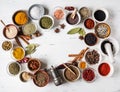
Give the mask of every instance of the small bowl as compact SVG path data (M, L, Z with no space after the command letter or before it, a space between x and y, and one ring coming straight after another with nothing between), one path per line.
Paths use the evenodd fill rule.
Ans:
M55 7L53 14L54 18L57 20L59 20L64 19L65 15L65 10L64 12L63 8L58 6L59 7Z
M84 42L89 46L93 46L97 44L98 40L97 36L95 35L97 34L92 33L88 33L85 35Z
M87 18L86 20L85 18L84 24L85 28L89 29L93 29L95 26L95 21L91 18Z
M85 62L86 60L87 64L92 65L97 65L101 62L102 58L101 52L97 49L89 49L85 52L85 56L84 54L85 58ZM90 56L93 58L92 60L90 57ZM94 54L93 55L93 53L94 53ZM97 58L99 59L96 59ZM90 60L91 60L91 61L90 62Z
M22 47L18 46L17 46L13 48L11 52L11 55L13 59L17 61L22 60L25 56L25 51ZM21 56L20 58L20 54L22 54ZM15 53L15 51L16 51L16 52ZM16 55L16 56L15 57L15 55Z
M99 46L100 48L100 52L101 50L102 55L107 56L109 55L105 54L105 51L104 53L102 46L103 48L104 42L108 41L106 42L108 42L112 44L113 44L113 56L116 56L118 54L120 47L118 41L114 38L110 37L112 38L107 38L101 41Z
M74 75L71 71L66 68L65 69L63 73L63 76L65 80L69 82L73 82L79 79L81 74L80 75L80 71L79 68L73 65L69 65L71 66L67 66L77 75ZM72 79L69 78L68 80L68 73L71 77L72 75ZM73 78L74 76L74 80ZM73 69L74 69L74 70L73 71Z
M45 14L45 10L43 6L44 5L38 4L34 4L31 6L30 7L28 11L28 14L31 19L38 20Z
M82 72L82 77L84 81L88 82L88 83L94 82L96 78L96 73L95 70L93 68L89 68L89 67L83 70L83 72ZM90 75L89 74L90 74ZM92 77L91 76L92 76ZM91 78L90 78L91 77Z
M105 8L98 8L98 9L96 9L93 11L93 14L92 14L94 19L96 22L101 23L101 22L104 22L107 21L108 17L109 17L109 14L108 11ZM100 16L99 18L96 18L96 16ZM101 17L102 16L102 17Z
M86 61L79 61L78 66L78 68L82 71L87 68L87 65ZM82 64L82 63L85 65L84 67Z
M9 24L5 26L3 30L3 34L5 38L10 39L12 39L16 37L18 33L18 28L13 24Z
M20 79L22 82L26 82L30 80L31 78L31 77L28 72L24 71L22 73L21 71L19 78L20 76Z
M18 26L22 26L28 23L29 22L29 18L26 11L24 10L20 10L16 11L13 15L12 19L14 24ZM24 22L22 23L17 23L20 21ZM23 13L24 16L22 16ZM15 20L18 19L17 21ZM26 17L26 18L25 19L25 17Z
M48 84L50 79L48 73L46 71L42 70L39 70L35 72L34 75L33 81L35 85L39 87L43 87L47 85Z
M79 11L80 15L81 15L82 19L83 20L91 16L91 12L89 8L87 7L81 7Z
M40 69L41 67L41 61L39 59L35 58L31 58L28 62L27 66L30 71L36 71Z
M37 25L33 22L32 22L25 24L22 28L23 34L26 35L30 35L34 34L37 30Z
M17 62L10 62L7 66L7 71L9 75L14 76L19 74L21 70L21 65Z
M76 25L80 23L81 19L81 17L79 13L77 12L74 19L71 18L71 16L72 12L68 12L70 13L66 14L66 20L67 24L72 25ZM77 14L77 18L76 16Z
M103 39L108 37L111 33L111 29L110 26L106 23L98 23L95 27L95 32L97 36L98 37Z
M2 45L3 50L8 51L12 49L13 47L13 43L11 41L7 41L7 40L3 42Z
M39 21L39 24L40 28L47 30L51 29L54 25L54 20L51 16L47 15L45 15L41 17ZM49 19L49 21L44 19L47 18ZM44 22L42 26L41 22ZM47 25L48 26L45 25L46 23Z
M97 71L99 75L99 76L104 77L111 77L112 76L114 72L114 68L112 64L113 63L111 63L107 60L104 61L98 65ZM103 71L107 71L106 72L102 73ZM100 68L102 68L101 72L100 69ZM107 66L109 69L107 70ZM104 67L104 68L103 69L103 67Z

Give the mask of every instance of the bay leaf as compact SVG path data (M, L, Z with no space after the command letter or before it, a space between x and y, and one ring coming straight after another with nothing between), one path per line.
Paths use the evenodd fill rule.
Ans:
M79 36L85 36L86 33L84 29L82 28L81 27L78 33L81 35Z
M81 27L76 27L78 28L74 28L67 32L69 33L66 34L75 34L79 32L80 28Z

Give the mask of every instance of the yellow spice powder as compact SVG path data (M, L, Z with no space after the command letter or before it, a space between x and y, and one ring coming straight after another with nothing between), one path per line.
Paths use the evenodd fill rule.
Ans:
M86 67L86 62L82 61L82 63L81 61L79 66L81 69L85 69Z
M28 17L26 13L22 11L18 12L15 16L15 22L20 25L26 24L28 21Z
M23 59L24 55L24 52L22 48L18 47L13 50L13 55L15 59L19 60Z

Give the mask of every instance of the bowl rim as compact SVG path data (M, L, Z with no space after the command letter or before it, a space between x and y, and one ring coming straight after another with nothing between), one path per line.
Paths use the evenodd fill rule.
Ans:
M13 49L13 44L10 40L6 40L2 42L2 48L4 51L3 47L3 43L6 42L10 42L11 46L12 47L8 50L4 50L7 51L9 51Z
M77 25L79 24L81 20L81 16L78 11L77 11L76 15L77 13L78 17L79 18L77 23L75 24L71 24L67 22L67 16L73 12L74 11L70 11L66 14L65 19L65 20L67 24L72 26Z
M8 63L7 66L7 73L11 76L17 76L20 72L22 69L21 63L20 65L19 63L15 61L12 61ZM9 70L9 65L13 63L16 63L19 67L19 72L16 74L15 75L10 73Z
M105 8L97 8L94 10L93 11L92 15L94 20L99 23L106 22L107 21L109 17L109 13L107 9ZM95 20L97 19L94 17L94 13L97 11L99 10L103 11L106 15L106 18L102 21Z
M42 66L41 61L37 58L30 58L27 64L27 68L31 71L33 72L38 71L41 67ZM29 67L29 62L30 64L31 60L34 60L38 62L39 63L39 67L35 70L31 70Z
M85 60L82 60L78 61L78 68L82 71L88 67L88 65L86 61ZM81 66L79 66L81 62L85 62L86 63L86 67L83 69L79 67Z
M12 16L12 20L14 24L18 26L22 26L26 24L30 21L27 13L27 10L17 10L17 12L16 10ZM15 19L15 17L18 12L24 12L26 14L27 18L27 22L24 24L18 24L16 23L14 17Z
M120 49L120 46L118 42L115 38L112 37L106 38L99 43L99 47L101 52L103 56L108 56L104 53L103 52L101 49L101 46L104 41L108 40L113 43L114 43L115 49L116 51L114 55L115 57L117 55Z
M25 52L24 48L20 46L15 46L17 47L13 47L11 51L11 56L14 60L18 61L23 59L25 56ZM22 58L20 59L16 59L13 55L13 50L17 48L21 48L22 49L24 53Z
M34 4L30 6L28 10L28 15L31 19L35 20L39 20L45 13L45 9L43 5L41 4ZM39 15L39 18L33 18L30 13L31 9L36 6L42 9L43 13L40 17Z
M76 69L77 69L78 73L79 73L77 78L76 79L71 81L66 78L65 76L65 72L67 68L66 67L63 71L63 77L66 81L71 82L78 81L76 80L80 79L81 75L81 73L78 67L77 67L73 65L69 65L68 67L72 66L73 67Z
M33 34L36 32L38 27L36 23L32 21L22 26L22 31L25 36L24 31L24 27L29 24L34 24L35 26L35 32ZM31 35L30 33L29 35Z
M102 23L98 23L95 27L95 33L98 38L104 39L109 37L111 33L111 29L110 25L104 22ZM100 25L103 24L109 27L110 30L108 31L110 31L108 35L109 36L103 37L99 37L96 32L97 32L96 29L99 25Z
M39 20L39 27L44 30L48 30L52 29L52 28L54 25L54 20L52 16L48 15L43 15ZM51 24L50 28L46 29L41 26L40 23L40 22L43 17L49 17L52 21L52 26Z
M87 67L87 68L83 70L82 75L82 79L88 83L91 83L95 81L97 77L97 74L95 69L90 67ZM94 76L93 80L89 81L85 80L83 77L83 72L88 69L89 69L93 71L95 76Z
M97 72L100 77L109 77L113 76L114 72L114 68L112 64L112 63L109 62L109 60L105 60L103 61L99 64L97 68ZM109 75L104 76L99 73L99 66L104 63L106 63L110 66L110 70L112 70L107 74Z

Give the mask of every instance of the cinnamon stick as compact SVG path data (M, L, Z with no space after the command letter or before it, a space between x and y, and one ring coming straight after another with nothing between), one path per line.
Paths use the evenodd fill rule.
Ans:
M15 37L15 39L18 45L22 47L23 47L21 43L18 38L19 37Z
M28 46L30 44L24 37L20 36L19 36Z

